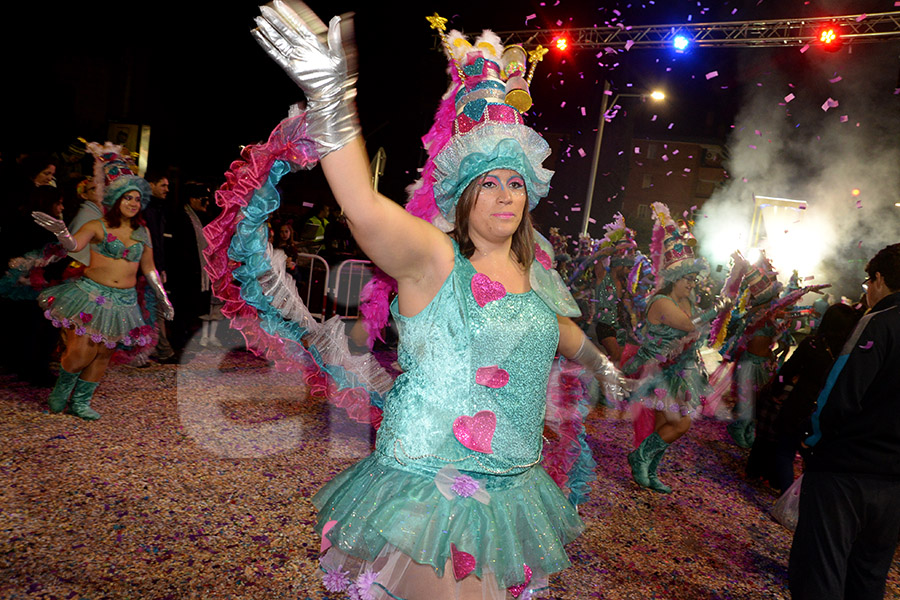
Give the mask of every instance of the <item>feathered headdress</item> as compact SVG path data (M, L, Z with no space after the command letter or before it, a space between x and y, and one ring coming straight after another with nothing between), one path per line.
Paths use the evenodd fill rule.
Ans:
M660 202L655 202L651 204L654 221L654 225L650 248L652 262L657 281L656 285L658 289L687 275L694 273L703 274L708 273L709 267L704 259L695 257L693 249L696 244L696 240L683 222L676 223L671 217L668 207Z
M129 191L138 191L141 195L141 205L142 211L150 201L152 194L149 184L143 178L138 175L138 169L122 146L107 141L104 145L94 142L88 143L87 148L95 157L94 172L95 193L105 206L112 207L122 195Z

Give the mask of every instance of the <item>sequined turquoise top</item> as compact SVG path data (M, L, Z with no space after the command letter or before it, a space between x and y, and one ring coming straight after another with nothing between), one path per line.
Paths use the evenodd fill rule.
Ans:
M430 476L449 464L461 471L488 476L488 487L504 487L502 476L517 475L540 461L547 383L558 342L559 333L556 315L533 290L522 294L505 293L502 287L479 274L454 242L455 262L453 270L429 305L414 317L400 316L396 301L390 306L401 336L397 359L403 371L385 400L383 421L377 435L376 450L378 460L389 466ZM497 420L493 435L489 435L491 416Z
M108 233L105 225L102 219L100 221L104 236L101 243L91 244L92 249L99 254L115 259L124 259L130 262L139 262L143 253L144 245L151 247L149 236L146 229L142 226L132 232L131 239L138 243L127 246L117 237Z

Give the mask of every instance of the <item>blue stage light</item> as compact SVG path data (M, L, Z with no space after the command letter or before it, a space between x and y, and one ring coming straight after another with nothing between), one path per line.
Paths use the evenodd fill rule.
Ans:
M673 38L673 43L675 50L679 52L683 52L688 46L690 40L686 36L682 35L678 35Z

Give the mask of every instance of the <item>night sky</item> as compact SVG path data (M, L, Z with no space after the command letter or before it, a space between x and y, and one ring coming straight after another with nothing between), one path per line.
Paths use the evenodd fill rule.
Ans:
M165 2L18 4L7 9L8 28L29 33L4 39L4 75L7 110L3 113L0 140L5 157L21 150L59 150L78 136L102 142L109 120L152 125L150 167L175 166L183 179L201 178L216 186L242 145L263 140L301 93L256 44L249 33L258 10L256 2ZM600 26L614 18L626 24L675 23L850 14L896 10L893 0L786 1L782 0L722 1L586 2L571 0L496 2L487 11L484 2L422 2L411 12L400 3L335 1L308 3L327 21L330 15L354 10L360 59L359 110L370 155L383 146L389 156L381 190L398 201L424 159L418 138L427 131L439 98L447 86L444 60L424 17L437 11L455 27L470 33L489 27L498 30ZM615 172L627 134L669 135L725 142L743 90L775 63L795 61L799 71L807 60L794 50L762 51L751 68L733 51L700 49L681 57L662 50L622 53L615 69L599 68L594 51L549 56L539 67L532 86L535 107L527 119L558 151L551 168L557 169L553 194L559 203L583 201L599 106L599 86L605 76L621 91L664 85L670 97L665 106L653 109L659 118L624 127L615 121L607 126L601 170L609 180L599 185L598 193L609 198L609 215L617 209ZM325 194L318 174L308 174L309 202ZM704 76L713 69L719 73L713 81ZM628 110L644 111L647 107L625 105Z

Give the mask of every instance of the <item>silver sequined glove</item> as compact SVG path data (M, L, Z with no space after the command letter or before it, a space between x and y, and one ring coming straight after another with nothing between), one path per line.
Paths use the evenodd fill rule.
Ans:
M75 250L77 243L62 220L55 218L48 214L39 211L35 211L30 214L38 225L54 234L62 246L69 251Z
M282 0L275 0L271 3L260 7L262 16L255 19L257 27L251 32L255 39L271 58L280 66L303 91L307 99L307 113L308 133L315 142L318 153L322 157L344 146L361 133L355 106L356 89L355 52L352 16L332 18L327 31L327 48L312 30L317 29L318 19L306 6L296 2L297 9L305 14L303 19Z
M623 400L628 390L628 383L626 379L607 357L585 336L582 340L582 346L572 359L577 362L599 382L607 399L619 402Z
M167 295L157 271L155 270L146 275L146 277L150 286L156 295L158 300L163 306L163 316L165 320L171 321L174 317L174 309Z

